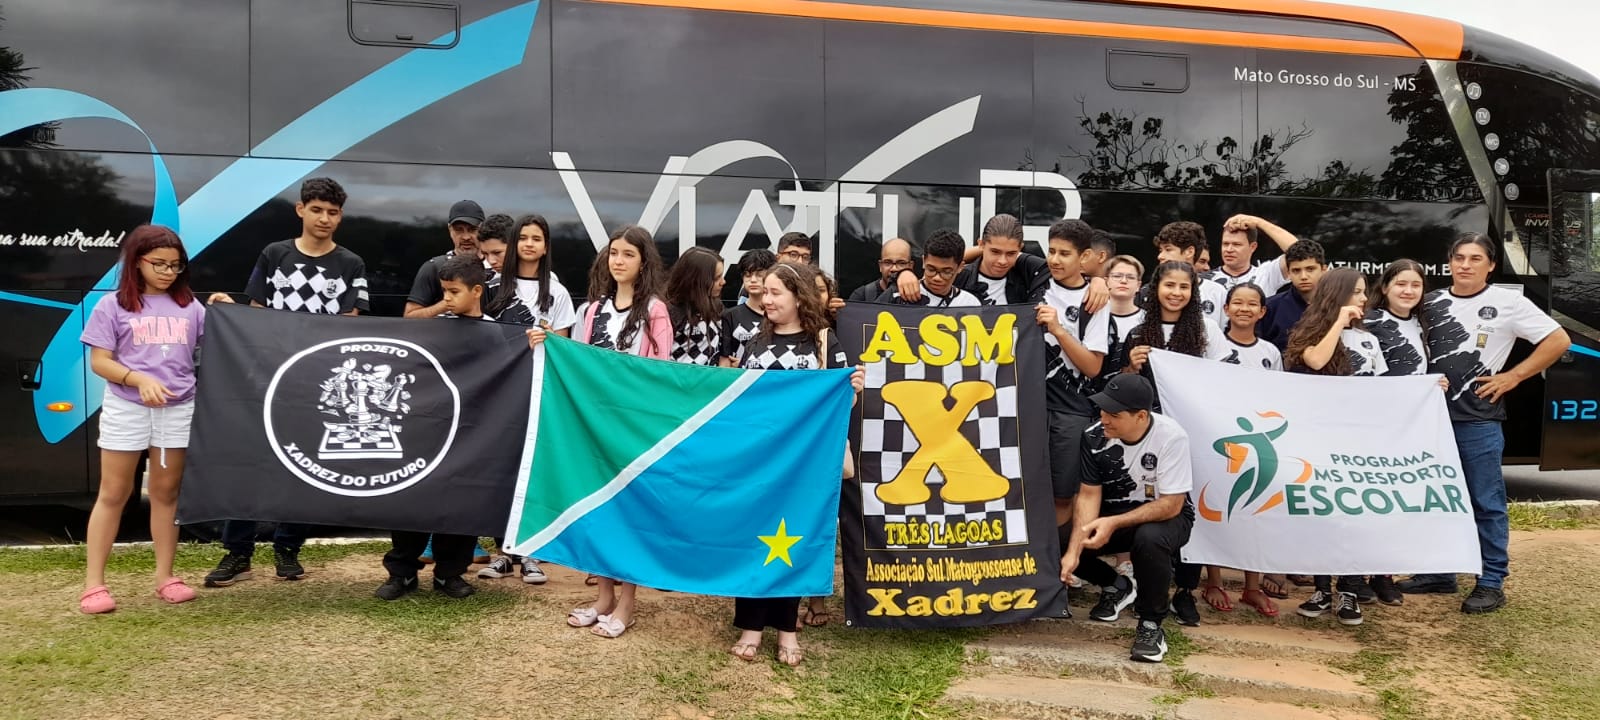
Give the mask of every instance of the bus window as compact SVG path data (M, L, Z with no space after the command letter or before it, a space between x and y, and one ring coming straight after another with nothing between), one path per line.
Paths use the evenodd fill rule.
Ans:
M1600 100L1566 85L1515 70L1463 62L1457 67L1479 135L1506 200L1543 207L1549 197L1545 172L1550 169L1600 169Z

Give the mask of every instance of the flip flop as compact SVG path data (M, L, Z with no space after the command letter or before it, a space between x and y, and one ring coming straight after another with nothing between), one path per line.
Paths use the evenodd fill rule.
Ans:
M799 646L787 647L780 645L777 649L776 654L777 660L791 667L796 667L804 660L804 652Z
M193 600L196 596L195 591L184 583L180 578L173 577L162 583L156 590L156 595L162 600L170 604L179 604Z
M1260 592L1269 598L1278 599L1288 599L1289 595L1285 589L1286 578L1275 575L1268 575L1263 578L1261 582Z
M587 574L585 580L585 585L590 586L597 586L599 581L598 576L593 574Z
M102 584L85 590L80 596L80 611L85 614L100 614L112 612L116 609L116 604L107 587Z
M819 627L826 626L831 620L831 613L826 610L816 611L809 607L807 607L802 621L804 626L813 627Z
M1220 612L1230 612L1234 609L1231 603L1231 599L1225 590L1219 585L1206 585L1203 594L1206 601L1213 610ZM1220 596L1220 601L1215 599L1216 596Z
M634 625L635 618L630 618L626 624L616 619L611 615L600 615L590 632L598 636L613 639L621 636Z
M1242 604L1252 607L1258 611L1263 617L1276 618L1279 614L1279 610L1264 590L1246 590L1241 595L1240 599ZM1256 600L1252 600L1254 596L1259 596Z
M581 607L574 609L568 613L567 619L567 623L570 627L579 628L588 627L593 625L598 621L599 613L592 607Z
M758 649L758 643L737 642L730 649L730 653L734 656L746 662L753 662L756 657Z

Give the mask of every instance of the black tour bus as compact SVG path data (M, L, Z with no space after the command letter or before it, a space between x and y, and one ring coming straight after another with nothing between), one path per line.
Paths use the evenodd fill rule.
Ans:
M291 205L303 177L331 175L351 193L337 240L365 258L376 313L397 315L417 266L449 245L443 217L452 201L471 197L491 212L539 212L551 219L556 273L580 296L586 268L609 229L626 222L650 227L669 260L691 244L714 248L730 261L792 229L818 237L820 262L848 289L874 278L877 248L886 236L919 239L948 226L968 237L995 211L1022 216L1034 241L1054 219L1077 216L1114 234L1122 251L1150 258L1149 240L1162 223L1189 218L1216 234L1229 214L1248 211L1325 244L1334 260L1372 272L1399 256L1425 262L1433 288L1446 282L1445 245L1462 230L1489 232L1504 248L1500 278L1551 310L1575 337L1574 350L1545 375L1512 394L1507 457L1555 469L1600 466L1600 244L1596 220L1600 162L1600 83L1543 51L1456 23L1389 12L1283 0L1079 2L1043 0L86 0L0 0L0 369L0 502L82 502L97 487L96 414L104 383L89 372L78 338L87 309L112 287L117 239L136 224L153 221L177 228L190 250L197 290L241 290L261 247L299 232Z

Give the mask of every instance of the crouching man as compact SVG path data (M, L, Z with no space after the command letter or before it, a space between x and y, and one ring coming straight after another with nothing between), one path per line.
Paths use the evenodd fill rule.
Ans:
M1112 379L1103 391L1089 398L1099 409L1100 422L1089 427L1082 442L1082 486L1077 496L1073 529L1060 566L1064 583L1073 575L1103 588L1101 598L1089 615L1096 621L1115 622L1127 605L1134 605L1139 621L1131 653L1131 660L1160 663L1168 649L1162 624L1168 612L1168 588L1172 581L1174 556L1188 541L1195 517L1188 497L1193 483L1188 436L1174 420L1151 412L1155 393L1149 381L1136 374L1121 374ZM1135 579L1131 581L1098 557L1130 551Z

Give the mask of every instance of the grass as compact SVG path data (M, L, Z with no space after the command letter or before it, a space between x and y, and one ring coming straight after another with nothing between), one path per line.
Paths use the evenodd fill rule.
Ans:
M794 691L795 707L760 717L775 718L814 718L820 720L854 720L858 718L915 719L958 718L958 710L938 704L952 680L963 667L965 643L981 635L981 631L969 630L920 631L856 630L830 626L817 633L807 629L804 638L814 643L819 635L825 636L826 653L807 657L807 672L787 672L779 678Z
M1508 506L1508 515L1512 530L1532 531L1537 530L1563 530L1593 528L1600 528L1600 516L1576 517L1570 512L1542 505L1526 503L1513 503Z
M81 571L86 560L84 545L36 549L0 548L0 574L25 574L66 571ZM355 555L380 554L388 548L388 542L373 541L347 544L309 544L303 547L300 557L303 563L325 563ZM175 560L175 569L182 574L208 571L222 558L222 552L216 544L183 543L179 545ZM107 573L152 571L154 567L154 551L148 544L116 548L108 560ZM269 544L257 545L252 564L258 567L272 568L272 551Z

